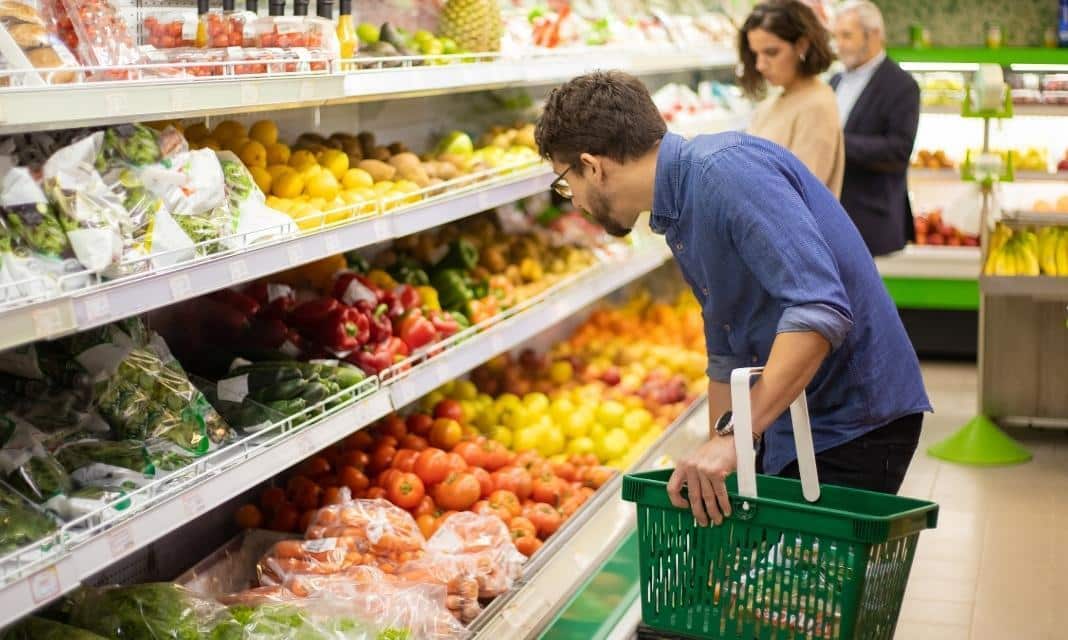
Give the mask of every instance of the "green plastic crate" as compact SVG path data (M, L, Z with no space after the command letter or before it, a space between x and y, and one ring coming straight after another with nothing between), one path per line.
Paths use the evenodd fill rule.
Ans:
M623 484L623 499L637 503L643 623L654 629L690 637L729 640L892 640L920 532L936 526L938 506L931 502L822 484L820 501L808 504L797 480L757 475L757 499L738 496L735 475L727 479L733 514L721 526L699 527L689 510L674 508L666 494L671 469L626 475Z

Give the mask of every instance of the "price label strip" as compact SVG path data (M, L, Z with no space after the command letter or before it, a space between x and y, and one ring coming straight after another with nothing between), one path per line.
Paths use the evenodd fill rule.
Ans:
M111 312L109 297L105 292L86 299L84 306L86 317L89 322L95 322L102 321L109 317Z
M125 526L108 533L108 543L112 559L119 559L135 548L135 540L130 526Z
M249 279L249 270L247 262L243 259L239 259L229 263L229 268L231 283L240 283Z
M199 491L192 491L185 494L181 498L186 515L191 518L198 516L204 512L207 506L205 500Z
M43 604L50 601L62 594L62 587L57 568L53 565L31 576L29 580L29 584L32 600L37 604Z

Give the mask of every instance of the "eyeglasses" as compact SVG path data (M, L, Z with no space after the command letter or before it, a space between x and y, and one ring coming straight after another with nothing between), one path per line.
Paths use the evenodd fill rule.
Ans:
M561 197L567 199L571 199L573 195L571 188L565 177L570 170L569 166L565 171L557 176L555 180L551 183L550 188Z

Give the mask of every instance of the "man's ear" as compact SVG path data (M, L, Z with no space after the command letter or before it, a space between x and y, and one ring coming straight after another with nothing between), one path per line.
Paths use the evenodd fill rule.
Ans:
M600 183L603 179L603 174L604 166L601 158L588 153L582 153L579 158L582 170L582 174L584 178L595 183Z

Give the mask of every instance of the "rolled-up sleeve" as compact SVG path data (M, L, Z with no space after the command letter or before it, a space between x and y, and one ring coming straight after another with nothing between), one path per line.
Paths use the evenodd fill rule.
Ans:
M729 383L732 371L737 368L741 368L748 365L744 359L730 355L708 353L708 363L707 374L710 380L717 382Z
M733 159L729 167L721 165L718 170L727 172L729 176L720 175L718 182L731 192L726 210L730 236L741 259L766 291L781 304L782 312L776 332L812 331L820 333L835 349L842 344L853 325L850 304L830 247L819 229L815 218L793 184L771 160L763 155L755 153Z

